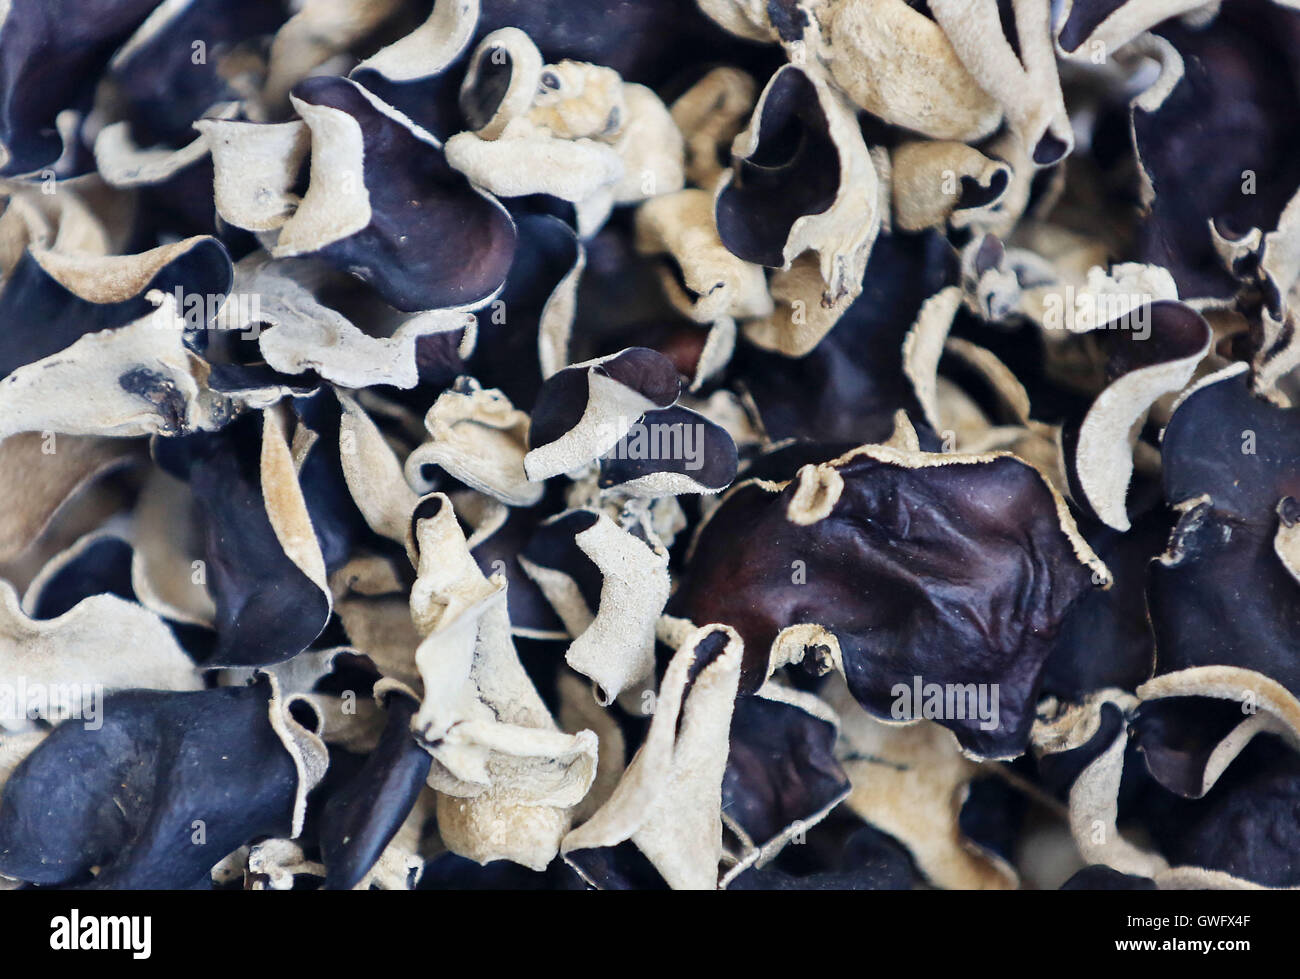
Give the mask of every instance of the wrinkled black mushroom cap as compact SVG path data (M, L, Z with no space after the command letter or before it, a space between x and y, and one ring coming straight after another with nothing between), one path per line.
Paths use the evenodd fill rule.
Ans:
M188 888L206 886L209 870L231 851L259 836L289 833L299 778L292 758L269 720L270 685L265 679L251 686L182 693L130 691L109 695L102 703L102 727L93 730L81 723L63 723L12 773L0 804L0 874L39 884L86 885L103 888Z
M984 731L973 717L942 720L969 750L988 755L1014 755L1024 748L1033 719L1033 705L1051 642L1072 602L1092 585L1092 571L1078 560L1058 521L1056 504L1039 474L1012 457L978 464L910 468L860 455L836 467L844 488L826 517L802 526L786 514L799 489L797 480L777 494L751 483L734 490L704 526L668 610L696 622L721 622L734 626L746 641L742 687L753 691L765 676L769 648L781 629L799 623L819 623L837 636L853 696L875 715L890 718L896 684L912 685L915 676L927 683L998 684L1000 717L994 729Z

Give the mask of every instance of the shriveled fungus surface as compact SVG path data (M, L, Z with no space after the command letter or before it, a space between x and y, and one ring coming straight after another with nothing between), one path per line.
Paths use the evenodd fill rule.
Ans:
M1300 863L1300 3L1273 0L11 0L0 12L0 888L535 889L1299 888Z

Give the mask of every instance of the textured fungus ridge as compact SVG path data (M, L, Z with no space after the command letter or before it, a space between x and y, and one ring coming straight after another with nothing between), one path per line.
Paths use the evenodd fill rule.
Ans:
M1300 889L1300 3L1281 0L0 0L0 889Z

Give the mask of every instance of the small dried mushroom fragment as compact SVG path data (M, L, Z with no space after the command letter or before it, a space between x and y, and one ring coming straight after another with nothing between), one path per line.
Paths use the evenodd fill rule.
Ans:
M504 29L484 37L474 55L461 92L461 108L474 131L455 135L445 144L449 162L477 185L505 198L544 194L575 204L578 233L585 239L600 229L613 205L632 203L681 189L685 181L682 138L662 101L649 87L624 82L613 69L573 59L540 66L540 55L527 36L518 30Z
M17 367L0 381L0 439L24 432L126 437L156 434L173 436L217 428L228 420L232 408L227 400L204 385L204 364L185 344L186 323L178 316L175 296L150 291L159 308L128 325L84 335L60 351Z
M821 16L823 33L830 39L826 56L832 77L857 105L885 121L939 140L973 141L992 133L1002 120L1002 110L960 58L947 34L935 20L906 0L843 0L828 5L827 13Z
M1072 126L1066 112L1058 74L1052 34L1052 0L1010 0L1010 16L1005 20L998 0L933 0L929 8L956 52L981 87L1002 105L1008 129L1035 166L1046 167L1057 163L1071 152L1074 142Z
M176 473L189 482L200 510L205 541L203 570L215 604L216 644L207 665L252 666L284 661L307 648L322 632L331 613L331 596L326 577L325 562L290 449L285 422L277 410L267 410L260 425L255 418L246 416L215 435L200 435L178 447L179 458L174 464Z
M782 659L781 632L792 626L821 626L856 698L877 717L909 720L933 716L933 689L961 701L961 711L939 711L966 751L986 757L1013 757L1025 748L1033 720L1033 704L1051 643L1072 603L1089 587L1108 580L1106 569L1080 536L1064 502L1034 469L1009 454L970 455L929 453L886 445L866 445L821 465L807 464L787 483L746 480L731 491L700 529L668 612L692 620L731 624L747 641L744 687L753 691Z
M749 74L734 68L724 66L712 69L675 101L671 107L671 116L685 142L686 173L690 183L706 190L713 187L725 171L724 163L733 140L744 127L756 101L757 89L753 79Z
M603 489L613 489L630 496L654 498L697 493L709 494L721 491L735 479L738 463L736 447L730 433L701 414L680 405L646 412L623 438L600 460L598 485Z
M424 419L430 440L412 451L404 464L406 479L411 486L431 488L423 467L437 466L470 487L512 506L532 506L541 499L545 487L539 482L530 482L524 467L529 435L529 418L524 412L516 410L500 391L482 389L471 377L461 377L453 388L440 395Z
M295 86L292 103L311 131L311 180L297 211L281 228L272 255L278 257L313 255L371 284L387 303L400 310L411 311L475 306L494 296L504 282L515 247L515 229L507 211L496 201L472 188L446 161L437 141L356 84L341 78L318 77Z
M61 509L96 480L138 459L138 447L127 441L105 438L69 436L51 436L29 431L0 440L0 497L10 502L0 512L0 561L9 561L31 546L56 518ZM55 452L47 451L52 443Z
M542 525L518 560L552 605L573 638L565 656L567 664L596 683L596 698L604 705L654 672L655 627L670 592L667 550L624 529L603 513L575 509L559 515Z
M1073 472L1081 491L1080 495L1106 524L1122 532L1130 527L1125 501L1133 469L1133 447L1149 409L1161 396L1183 389L1211 347L1212 331L1208 323L1190 307L1175 302L1161 301L1138 307L1099 329L1095 334L1107 359L1106 371L1109 384L1095 400L1080 425L1074 445Z
M281 227L291 218L301 200L294 190L310 148L310 129L300 119L273 125L239 120L201 119L193 125L205 137L212 158L215 208L222 219L236 227L257 232L272 231Z
M66 607L24 610L11 584L0 580L0 676L23 679L32 692L24 703L11 685L0 701L0 727L20 726L27 720L43 719L53 723L71 716L90 726L103 719L93 716L100 706L93 701L92 691L142 687L160 690L200 690L203 678L162 619L135 603L111 593L90 594ZM70 690L73 702L62 702Z
M227 854L263 835L299 835L307 794L324 773L327 752L318 738L290 715L272 680L264 677L253 685L181 693L132 690L104 698L102 726L94 730L78 723L62 723L21 763L8 780L0 804L0 873L36 884L120 888L193 888L209 886L209 873ZM204 834L195 834L194 819L203 819Z
M723 850L722 785L727 759L728 733L741 665L742 643L735 631L725 626L707 626L689 632L672 658L657 691L653 720L642 744L606 803L588 820L565 837L561 849L565 859L594 887L619 886L606 867L621 862L617 847L630 841L669 886L678 889L715 889L718 885L718 872Z
M460 108L470 129L480 138L489 140L498 138L511 120L527 114L538 92L543 65L541 54L525 33L515 28L502 28L487 35L480 41L469 63L460 91Z
M840 721L830 707L814 696L769 682L755 696L739 698L733 713L728 761L723 783L723 821L745 848L724 878L725 887L750 868L768 865L788 843L803 844L807 833L850 793L851 784L834 753Z
M732 178L719 183L715 201L716 226L725 248L750 263L788 270L797 257L809 250L815 251L823 288L821 301L830 306L856 294L880 223L876 172L852 110L819 76L789 64L776 72L760 97L749 126L734 142Z
M286 107L290 89L319 66L326 64L382 25L400 6L400 0L361 0L357 3L339 3L334 0L304 0L276 34L270 48L268 69L263 96L268 105Z
M941 227L949 220L959 227L962 223L958 211L992 207L1006 191L1011 180L1011 170L1006 163L989 157L964 143L931 140L905 142L896 147L891 154L891 173L892 221L895 226L906 231L919 231L929 227Z
M410 697L396 691L387 698L387 723L377 746L367 757L360 771L340 790L332 794L321 815L321 851L326 870L326 888L352 889L362 882L411 812L423 788L432 760L429 755L411 736L410 721L419 703Z
M610 451L646 411L670 407L678 398L682 382L672 362L656 351L634 346L615 354L566 367L545 380L532 413L529 434L529 451L523 460L528 479L538 481L576 470Z
M1126 719L1137 701L1132 695L1116 690L1101 690L1077 704L1061 704L1047 699L1032 732L1033 747L1045 784L1067 797L1070 831L1081 856L1088 864L1103 864L1122 873L1142 877L1153 877L1167 868L1166 862L1157 854L1129 840L1119 829L1120 813L1118 803L1128 741Z
M317 263L295 260L273 260L260 251L237 263L233 295L257 299L227 303L218 317L219 328L255 340L267 366L286 376L312 372L329 381L352 389L384 384L408 390L419 383L419 350L424 338L444 333L457 336L460 350L474 345L473 315L448 309L404 314L381 302L367 303L368 296L352 297L353 319L315 298L338 286L338 277ZM365 330L355 325L354 320L365 323Z
M745 318L767 315L772 312L772 300L762 268L739 259L724 246L715 229L711 197L705 190L688 189L654 198L639 207L636 214L637 248L644 254L665 254L668 265L661 273L661 280L670 301L678 311L699 323L710 323L722 317Z

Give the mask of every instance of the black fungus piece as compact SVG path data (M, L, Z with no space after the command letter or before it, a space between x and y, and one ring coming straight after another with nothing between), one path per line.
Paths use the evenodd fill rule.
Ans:
M352 81L324 76L303 81L291 92L300 102L339 111L354 119L360 128L364 154L362 182L369 201L371 220L356 232L310 244L309 252L371 284L387 303L405 312L475 304L493 296L505 281L516 246L516 232L508 211L494 200L474 190L463 176L448 166L439 147L381 110Z
M912 386L902 369L902 345L924 301L954 280L953 251L938 233L881 235L875 242L863 281L863 294L847 309L830 332L806 357L794 358L763 350L743 341L739 342L731 373L755 401L766 433L774 440L796 437L821 441L883 441L893 433L893 415L901 408L918 426L924 417Z
M769 649L780 630L799 623L820 623L838 638L851 691L876 716L890 719L898 684L927 683L984 686L998 694L998 719L992 726L970 715L942 720L969 751L996 756L1016 755L1026 745L1042 670L1060 625L1074 600L1092 586L1093 571L1079 560L1060 524L1055 501L1039 474L1013 457L973 464L950 464L951 457L932 456L932 464L918 469L860 454L834 467L844 486L824 517L801 525L789 516L801 483L797 480L779 493L751 483L734 490L701 530L668 611L693 621L731 624L745 639L744 689L755 690L766 674Z
M742 697L737 701L732 719L729 755L722 786L723 812L759 848L793 830L798 833L814 824L849 793L850 784L834 753L837 730L834 724L791 704L762 697Z
M37 884L127 888L192 888L208 886L208 871L231 851L259 836L289 833L299 781L294 761L270 722L270 683L264 679L251 686L191 692L125 691L103 699L102 727L93 730L80 723L63 723L22 762L8 780L0 807L0 873Z
M63 147L56 125L56 116L65 109L88 111L100 74L114 52L157 5L157 0L13 0L0 27L0 177L27 173L50 165L60 157Z
M792 227L800 217L824 212L834 203L840 186L840 159L814 85L798 66L783 67L769 83L762 103L758 145L752 155L736 162L734 180L719 194L714 208L719 237L730 252L747 261L775 268L785 265L784 248Z
M322 858L326 868L325 886L330 889L351 889L361 882L409 814L422 789L433 758L411 736L410 722L419 704L408 696L395 692L386 699L387 721L379 742L351 781L331 795L321 814L319 831Z
M197 503L204 532L207 583L215 603L217 640L208 665L253 666L281 662L308 648L325 627L330 613L330 598L284 551L270 520L260 472L261 434L257 417L247 415L218 434L194 436L166 449L179 473L189 481Z

